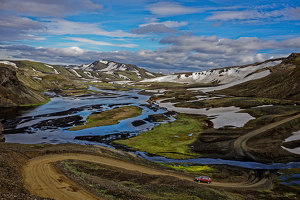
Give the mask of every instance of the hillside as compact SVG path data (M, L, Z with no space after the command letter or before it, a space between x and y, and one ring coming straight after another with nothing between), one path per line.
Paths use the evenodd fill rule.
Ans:
M151 73L134 65L123 64L110 61L106 61L100 60L87 65L77 66L64 66L52 65L44 63L24 60L26 61L0 61L0 107L10 107L28 104L39 104L47 101L47 98L42 95L41 93L46 90L73 88L81 88L80 84L75 81L78 80L85 80L109 82L120 81L137 81L145 79L143 78L155 77L160 74Z
M32 89L26 86L18 79L17 74L17 69L11 66L3 64L0 64L0 107L10 107L25 104L36 104L41 103L47 101L47 98L39 94L39 92L35 91Z
M149 79L144 80L141 82L169 82L186 83L191 84L198 83L211 84L209 83L220 84L226 84L242 80L251 75L257 73L264 72L264 76L269 74L269 68L278 64L281 63L282 59L270 59L272 60L267 60L263 62L251 64L252 65L236 66L228 67L224 68L212 69L207 71L203 71L190 73L183 73L170 75Z
M217 91L218 94L225 94L237 96L261 97L268 98L285 99L296 100L300 100L300 53L293 53L285 59L278 66L270 68L271 74L263 78L256 80L249 81L226 89Z
M49 100L41 93L47 90L61 89L68 88L78 88L83 87L77 83L72 80L72 74L62 68L57 66L53 67L49 65L37 62L27 61L0 61L0 107L11 107L23 105L41 104Z

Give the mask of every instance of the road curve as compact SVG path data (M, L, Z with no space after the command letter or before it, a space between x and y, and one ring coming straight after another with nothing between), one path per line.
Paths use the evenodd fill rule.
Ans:
M242 158L247 156L251 158L255 159L254 156L253 156L247 152L247 146L246 144L248 140L257 135L271 129L276 127L287 122L291 121L300 117L300 114L293 116L267 125L255 130L248 133L240 137L236 140L234 141L233 146L235 153L236 156Z
M153 175L166 175L178 178L182 180L193 181L193 177L185 176L172 173L135 164L128 162L106 157L83 154L73 154L54 154L37 157L29 160L23 168L23 179L25 188L32 194L43 197L56 199L57 200L92 200L101 199L82 188L77 184L69 179L58 171L53 165L54 162L70 159L76 160L85 161L117 167L127 170L131 170ZM269 183L268 177L264 176L262 177L255 177L250 181L239 183L228 183L214 182L210 184L212 186L228 188L242 188L246 189L257 188L265 188Z

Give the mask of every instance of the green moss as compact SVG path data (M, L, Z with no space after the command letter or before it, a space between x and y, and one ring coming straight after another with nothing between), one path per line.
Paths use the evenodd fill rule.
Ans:
M180 159L187 158L197 157L201 156L190 151L189 145L193 143L201 132L205 127L204 123L204 119L197 115L193 115L179 114L174 122L166 123L153 128L152 130L142 133L135 137L125 140L120 140L114 141L115 143L125 145L136 149L141 151L145 151L154 154L171 158L176 158Z
M100 126L112 125L115 124L119 123L119 120L121 120L129 118L138 116L142 114L142 110L138 107L134 106L123 106L125 107L121 107L110 110L105 111L98 114L94 114L89 116L85 125L70 128L69 130L73 131L78 130Z
M169 167L176 170L192 173L197 174L206 173L204 174L216 172L217 171L213 168L206 165L202 166L192 166L186 165L188 166L180 165L174 165L164 164L164 166Z
M76 167L70 166L75 163L69 162L65 162L65 167L73 173L77 175L83 174L83 172L77 171Z

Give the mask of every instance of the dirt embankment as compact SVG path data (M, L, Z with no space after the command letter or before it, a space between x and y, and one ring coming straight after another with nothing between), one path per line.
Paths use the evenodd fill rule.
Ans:
M2 130L4 130L0 119L0 142L4 142L5 140L5 138L2 132L4 131Z

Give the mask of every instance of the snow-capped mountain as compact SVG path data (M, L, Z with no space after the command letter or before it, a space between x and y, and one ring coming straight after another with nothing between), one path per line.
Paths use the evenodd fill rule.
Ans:
M170 75L143 80L142 82L171 82L190 83L188 84L197 83L208 83L227 84L235 82L240 82L243 80L247 80L247 77L252 77L252 79L259 78L266 76L270 73L269 67L271 67L280 64L282 61L282 59L272 59L267 61L250 65L238 66L222 68L190 73L185 73Z
M157 77L157 74L148 72L144 69L137 67L136 65L126 64L111 61L103 60L99 60L90 64L86 64L81 66L73 67L73 70L80 70L84 71L84 73L89 75L90 77L101 78L115 79L128 80L132 80L136 81L145 79L146 78L150 78Z

